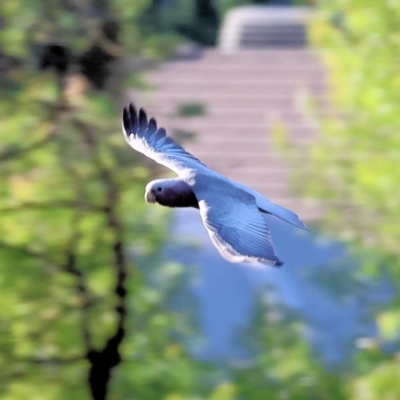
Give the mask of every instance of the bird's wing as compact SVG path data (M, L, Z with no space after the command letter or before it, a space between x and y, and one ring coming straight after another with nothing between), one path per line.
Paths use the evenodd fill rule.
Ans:
M204 225L213 243L223 257L229 261L235 263L244 261L255 262L260 262L272 265L279 266L283 263L276 257L269 230L265 218L256 205L255 200L253 196L237 188L233 188L230 183L223 182L218 186L213 185L211 191L201 190L195 191L199 201L200 214Z
M129 106L124 108L123 115L123 130L126 141L132 148L157 162L167 167L179 175L185 170L195 170L208 169L206 165L189 153L172 139L167 136L164 128L157 128L157 124L154 118L148 119L145 111L141 108L138 113L132 103Z
M245 185L238 182L231 181L232 184L238 188L241 189L254 196L257 207L263 212L269 213L274 215L279 218L297 227L303 229L308 230L307 226L301 221L296 213L288 209L271 202L262 195L255 190Z

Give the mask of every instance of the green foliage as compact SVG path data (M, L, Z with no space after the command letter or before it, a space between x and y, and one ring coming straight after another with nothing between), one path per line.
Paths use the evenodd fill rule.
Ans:
M146 37L144 49L140 43L141 32L135 20L148 5L148 1L135 2L118 0L108 2L107 13L117 24L121 32L119 40L111 40L104 32L104 19L99 9L87 10L88 4L76 6L59 1L6 1L0 3L0 11L5 23L0 33L4 69L0 87L0 215L0 290L2 294L2 308L0 312L0 397L6 399L89 399L88 373L95 362L89 356L91 352L101 352L112 337L117 341L116 349L122 357L121 365L115 370L110 383L110 399L136 398L159 399L170 394L192 394L196 365L171 335L172 330L182 334L187 330L185 319L178 313L168 313L165 304L168 284L174 276L164 272L165 286L155 290L150 287L138 266L139 260L146 258L146 268L157 268L157 257L167 223L165 212L160 208L145 208L143 189L151 174L137 163L137 156L126 147L120 129L120 88L114 84L111 91L92 89L89 77L77 74L79 57L94 46L115 63L123 63L125 54L149 54L152 45L160 47L159 40ZM54 63L42 71L44 49L50 44L63 45L73 55L64 71ZM116 75L111 66L106 63L110 76Z
M297 315L268 299L274 297L273 292L269 297L267 289L267 295L259 303L254 322L254 326L245 333L246 341L253 346L255 352L259 355L251 365L233 370L239 398L248 398L254 400L261 400L266 398L277 399L284 398L300 400L313 398L327 400L343 400L348 398L351 373L346 378L342 372L329 373L316 363L309 347L302 338L305 328Z
M312 39L322 47L326 62L332 73L333 103L340 118L327 118L322 121L322 138L312 150L311 158L318 171L308 188L313 195L324 199L332 206L329 210L331 228L342 231L345 238L394 256L398 266L400 229L396 221L400 204L397 191L400 171L395 166L399 159L400 149L400 139L397 133L400 127L399 94L398 54L400 50L400 6L398 2L389 1L375 2L349 0L336 3L324 2L322 8L324 12L315 22L312 29Z
M0 397L8 400L25 399L86 399L92 397L87 376L111 340L119 341L115 348L121 357L111 368L108 399L176 400L307 399L341 400L368 391L371 399L396 397L399 389L386 383L396 375L396 364L377 351L365 351L359 359L361 373L338 374L326 372L313 361L313 357L301 334L303 328L298 318L270 305L261 305L252 328L246 335L246 340L256 351L255 361L250 365L228 365L223 367L194 360L185 350L179 339L193 333L195 327L190 318L167 308L169 295L178 290L183 274L179 266L164 263L159 254L169 220L161 207L145 207L142 190L152 174L139 164L137 156L125 146L120 130L121 82L130 82L142 88L147 84L136 74L120 75L120 68L112 69L130 55L160 59L172 51L177 36L161 35L162 29L144 29L141 20L151 1L116 0L87 2L3 0L0 4L0 14L5 21L0 33L2 53L0 95L0 286L2 303L0 314ZM341 165L334 181L342 177L350 165L350 179L360 178L364 186L351 192L355 200L366 191L380 201L379 216L396 236L397 231L380 196L392 194L396 170L376 156L376 168L367 173L368 164ZM393 111L388 119L370 116L382 95L374 89L365 99L346 85L343 89L354 102L344 103L347 111L354 111L360 102L364 106L358 115L365 119L366 127L379 127L378 121L389 121L374 148L380 153L386 149L383 140L389 140L394 157L397 141L393 136L383 134L396 128L397 117ZM79 60L90 51L104 55L112 84L94 88L93 76L83 74ZM43 51L50 43L65 46L73 56L66 72L53 67L41 70ZM348 129L332 121L327 123L342 142L339 147L372 152L372 139L361 129L354 129L353 146L348 146ZM396 313L387 312L379 322L388 338L392 338L398 326ZM115 22L120 33L116 41L106 34L105 25ZM198 115L205 110L192 104L183 114ZM342 49L350 66L365 66L352 60L352 51ZM363 82L377 84L379 74L368 68L374 79ZM384 88L397 84L395 78L384 80ZM396 216L394 197L390 210ZM321 170L329 169L329 163L322 163ZM352 117L345 122L363 121ZM341 196L348 195L342 184ZM316 152L316 157L324 151L322 146ZM191 132L177 132L190 137ZM393 63L384 74L392 71Z
M381 365L376 365L374 369L369 373L357 380L355 382L354 392L351 398L355 400L361 398L367 400L374 400L379 399L386 400L397 399L400 395L400 386L398 378L398 362L392 361L393 362L388 362Z
M267 0L216 0L217 7L223 15L232 8L242 6L255 4L258 5L267 5L271 2ZM292 0L291 3L295 6L313 6L318 0Z
M398 194L400 141L398 133L400 128L398 55L400 51L400 3L395 1L371 2L367 0L345 0L336 2L320 1L320 10L311 27L311 38L320 49L329 71L331 94L331 114L320 118L320 136L309 152L308 159L299 169L304 193L323 201L325 212L324 228L329 229L344 240L353 244L363 255L363 272L373 276L380 274L383 266L390 272L396 293L393 303L379 315L377 321L381 331L382 342L388 341L395 349L399 333L399 275L400 255L399 250L400 230L399 219L400 202ZM348 377L348 399L392 399L400 397L397 383L398 361L392 354L383 352L380 343L368 339L361 343L363 349L356 358L352 376Z

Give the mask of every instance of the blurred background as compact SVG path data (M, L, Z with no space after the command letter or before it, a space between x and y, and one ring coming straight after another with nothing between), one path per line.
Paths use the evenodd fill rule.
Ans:
M269 399L286 400L390 400L400 398L400 281L399 268L400 212L399 180L400 1L392 0L291 0L1 0L0 11L0 399L260 400ZM144 188L149 180L172 174L131 150L124 142L120 126L121 109L129 100L148 111L175 139L211 167L262 192L267 198L297 212L310 228L310 233L299 231L271 216L269 222L278 257L286 262L281 269L227 264L211 245L196 210L172 210L144 204Z

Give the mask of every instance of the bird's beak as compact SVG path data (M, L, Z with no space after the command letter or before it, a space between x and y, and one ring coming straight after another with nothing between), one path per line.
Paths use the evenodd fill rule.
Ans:
M154 193L150 190L148 191L146 191L145 195L145 199L146 203L155 203L156 200L155 199Z

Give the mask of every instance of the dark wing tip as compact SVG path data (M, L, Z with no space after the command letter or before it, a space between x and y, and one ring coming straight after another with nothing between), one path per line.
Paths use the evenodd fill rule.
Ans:
M137 112L135 107L133 103L131 102L129 105L129 113L133 115L137 115Z
M123 125L125 133L126 138L128 138L131 134L136 132L138 127L138 117L136 109L132 102L128 106L124 107L123 112Z
M274 262L276 263L272 265L275 267L280 267L285 264L283 263L285 262L283 262L278 259Z
M148 124L147 114L143 108L140 108L139 113L139 126L142 127L146 127Z
M123 112L123 121L124 133L126 137L129 135L129 132L131 124L131 120L130 115L128 109L128 107L124 107Z

